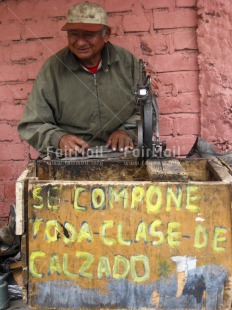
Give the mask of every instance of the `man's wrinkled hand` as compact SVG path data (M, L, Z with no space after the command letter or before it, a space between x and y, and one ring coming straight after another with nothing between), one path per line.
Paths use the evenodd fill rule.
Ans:
M114 151L119 151L121 152L131 150L134 148L133 142L129 135L125 132L120 130L113 132L110 136L107 142L107 147L112 147L110 148Z
M70 156L85 155L87 150L89 147L89 145L83 140L74 135L68 134L62 137L59 142L59 147L62 151L62 152L65 156Z

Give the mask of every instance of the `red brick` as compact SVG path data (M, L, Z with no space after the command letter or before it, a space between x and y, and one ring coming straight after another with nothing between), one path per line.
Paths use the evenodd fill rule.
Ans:
M10 57L11 49L12 49L11 45L11 41L9 44L1 45L0 51L0 55L1 63L6 63L10 62L11 58Z
M172 52L170 49L171 44L172 46L172 36L170 35L165 35L158 33L153 33L155 34L141 36L141 49L143 54L145 55L149 55L151 56L155 54L167 54Z
M0 111L1 119L4 120L10 120L19 121L21 118L24 108L24 106L20 105L7 104L4 104L0 105Z
M23 144L12 144L2 143L0 150L0 161L18 160L23 160L25 157L25 150Z
M23 83L19 84L19 83L14 85L10 85L10 88L13 93L14 99L19 100L25 100L27 99L30 92L31 92L32 86L32 82L30 81L26 83Z
M191 30L178 31L174 32L174 45L176 50L191 49L198 49L197 38L196 30L193 30L189 29Z
M2 64L1 67L0 82L13 81L26 81L28 76L26 71L26 67L23 65L13 64L15 65L10 65Z
M177 9L179 10L168 12L170 11L153 11L154 23L154 29L165 29L169 28L170 29L177 28L192 27L196 27L197 25L197 14L195 10L187 9Z
M195 7L197 4L197 0L176 0L176 7Z
M201 129L202 137L204 136L206 140L210 141L214 141L217 140L219 141L223 139L225 142L226 140L230 142L230 148L231 146L232 137L231 130L231 123L230 121L226 122L225 120L224 123L222 117L220 120L220 114L215 111L210 116L208 112L207 114L203 114L201 118ZM213 110L213 107L211 107L211 110Z
M8 14L10 19L19 19L21 20L36 19L40 17L48 18L49 17L61 16L65 16L67 12L68 9L74 4L78 2L74 0L70 1L63 1L45 0L35 1L21 0L17 2L14 1L8 5L9 9L9 10Z
M19 40L21 39L21 29L22 25L20 22L16 21L9 23L4 22L1 24L0 25L0 41L4 41Z
M141 0L141 2L143 6L146 10L154 9L165 8L174 8L175 6L175 0Z
M38 39L42 38L53 37L56 35L57 31L57 23L58 22L47 19L38 18L38 20L28 21L25 22L25 25L22 31L22 35L23 39Z
M17 12L18 19L19 18L23 20L26 20L30 18L33 19L37 18L39 19L44 18L50 16L59 16L57 15L61 13L60 12L59 8L62 7L63 9L63 4L65 4L65 7L69 4L65 3L67 1L56 1L60 3L56 6L54 1L50 1L44 0L36 1L20 0L20 1L10 6L11 10L12 11ZM64 14L66 13L65 11Z
M97 3L103 7L106 8L106 6L105 6L108 1L104 0L96 0L93 2ZM78 1L74 0L70 0L73 5L77 3L80 3L84 1L82 0L76 0Z
M2 184L0 184L0 199L3 199L5 197L4 194L4 185Z
M6 179L10 180L15 178L16 177L15 172L15 165L13 165L9 163L5 164L5 166L2 162L0 165L0 179L2 180L6 180Z
M8 141L21 142L17 130L17 128L18 127L7 124L0 124L0 141Z
M33 1L34 7L32 12L31 15L33 18L38 18L38 16L49 17L62 17L66 16L69 9L74 5L78 3L83 2L82 0L69 0L63 1L45 0L41 0L37 2ZM103 0L95 0L94 2L104 6L105 1Z
M123 22L123 17L118 15L110 16L108 18L108 23L111 28L111 34L122 35L123 35L124 31L123 29L123 25L122 20Z
M5 198L15 199L15 182L11 182L13 183L6 184L4 188L4 192Z
M13 97L13 93L10 85L3 85L1 86L0 87L0 99L1 105L3 102L12 103L14 98Z
M26 168L28 164L28 158L27 160L21 161L14 161L10 160L8 161L4 161L0 162L0 184L4 184L2 185L9 184L15 184L16 181L21 174Z
M187 93L180 93L176 96L166 96L168 95L159 96L157 100L159 107L160 114L184 113L188 112L191 113L196 113L200 111L200 98L199 93L194 92L191 92Z
M35 80L44 62L43 58L42 60L41 58L40 60L27 65L26 68L27 66L27 72L29 81L30 80Z
M31 16L34 9L34 1L22 0L18 1L11 1L11 3L7 4L8 10L8 14L7 14L9 19L13 19L17 20L18 19L22 20L30 18L32 18Z
M34 41L30 42L25 42L27 43L22 42L15 44L11 45L11 53L10 53L12 62L13 61L17 61L24 60L26 61L26 63L37 59L42 56L42 49L41 42L37 41Z
M124 15L123 20L123 27L125 32L147 32L149 31L152 24L152 15L150 19L149 20L149 16L144 14L143 9L139 1L134 3L132 13L128 13Z
M61 28L65 25L66 21L66 17L65 19L61 19L57 21L57 38L64 38L62 37L66 38L67 41L67 31L62 31Z
M34 149L34 148L30 146L30 154L29 155L31 160L36 159L39 157L40 153Z
M7 220L8 218L11 204L15 203L14 202L13 200L10 202L8 202L0 201L0 216L2 217L6 217ZM7 224L7 221L6 222Z
M141 11L139 15L135 14L128 14L123 17L123 24L124 32L148 32L150 28L150 24L146 18L142 11Z
M66 2L68 1L61 1L47 0L49 1L43 0L41 0L34 4L34 12L32 13L33 17L33 18L37 18L37 16L50 17L61 16L65 16L69 7L69 3ZM70 6L71 8L71 3Z
M199 116L198 114L192 115L186 114L182 114L179 116L175 116L174 120L174 126L173 130L175 135L199 135L200 126L199 125Z
M172 118L165 116L160 116L159 121L160 127L159 131L160 129L160 135L165 136L170 135L172 134L173 122Z
M214 137L223 141L228 141L230 144L230 148L232 148L232 137L231 122L228 122L228 123L224 121L224 122L222 125L220 121L219 121L215 124L217 129L217 132L216 137ZM222 132L223 132L223 139L221 133ZM221 132L220 132L219 130L221 130Z
M0 4L0 23L3 23L4 22L9 20L6 18L8 14L7 6L6 3L2 2Z
M193 71L198 70L197 53L193 52L177 52L171 55L155 55L154 57L150 57L148 61L150 66L153 67L156 72L162 72L183 71Z
M5 198L10 199L15 199L15 182L11 182L13 183L6 184L4 188L4 194Z
M140 40L138 36L130 35L125 40L125 36L115 36L117 37L112 36L110 41L114 44L118 45L128 50L132 53L139 58L143 57L142 56L140 46Z
M170 88L170 92L173 96L177 96L178 93L193 92L198 92L198 85L199 87L198 81L199 77L198 72L190 71L192 72L187 72L181 71L183 72L176 72L159 74L158 76L161 81L163 88L168 87Z
M69 9L70 8L75 4L79 2L74 0L68 2L66 1L58 1L50 0L46 3L45 1L41 1L37 2L36 7L39 12L43 15L43 12L48 5L48 11L46 8L46 16L53 17L59 16L62 17L62 16L65 17L66 16Z
M167 149L171 151L174 155L175 156L185 156L189 153L193 146L196 140L196 136L192 135L184 135L180 136L177 136L173 137L169 136L165 137L161 137L161 141L164 140L168 141L167 142Z
M45 40L44 39L41 43L42 51L42 55L43 61L47 60L48 58L56 53L60 50L67 46L68 41L67 40L67 34L65 37L61 37Z
M24 161L17 161L17 165L15 171L16 169L16 180L19 177L26 168L28 164L29 158L29 156L26 160L25 158ZM25 148L27 150L29 150L29 146L27 144Z
M22 20L33 19L40 17L46 17L44 18L51 16L51 17L58 16L65 16L69 7L71 7L72 3L74 4L78 2L73 0L71 2L67 3L67 1L63 1L45 0L36 1L20 0L19 2L11 4L10 6L11 12L14 12L17 17ZM14 14L13 13L11 18L13 17L15 18Z
M112 0L109 0L105 1L105 8L108 13L117 12L131 11L133 3L133 0L126 0L128 1L122 0L116 0L118 1Z

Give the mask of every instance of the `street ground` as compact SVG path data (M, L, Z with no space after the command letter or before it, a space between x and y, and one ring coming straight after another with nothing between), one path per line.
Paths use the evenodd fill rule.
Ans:
M29 310L30 308L24 304L22 299L18 299L20 300L14 300L10 301L10 306L5 310Z

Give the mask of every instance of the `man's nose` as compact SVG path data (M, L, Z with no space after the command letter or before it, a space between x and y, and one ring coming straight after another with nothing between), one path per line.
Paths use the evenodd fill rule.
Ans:
M81 46L86 44L86 40L84 36L82 35L78 37L75 42L75 45Z

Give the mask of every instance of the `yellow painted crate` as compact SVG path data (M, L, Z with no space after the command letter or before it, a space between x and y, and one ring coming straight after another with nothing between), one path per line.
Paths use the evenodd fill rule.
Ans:
M22 236L22 248L24 264L24 298L27 305L41 309L98 309L103 308L112 309L231 309L232 242L231 237L231 186L232 178L228 169L217 158L188 160L172 161L148 161L145 165L139 166L129 161L100 161L96 160L84 161L38 161L31 163L18 180L16 185L17 201L17 234Z

